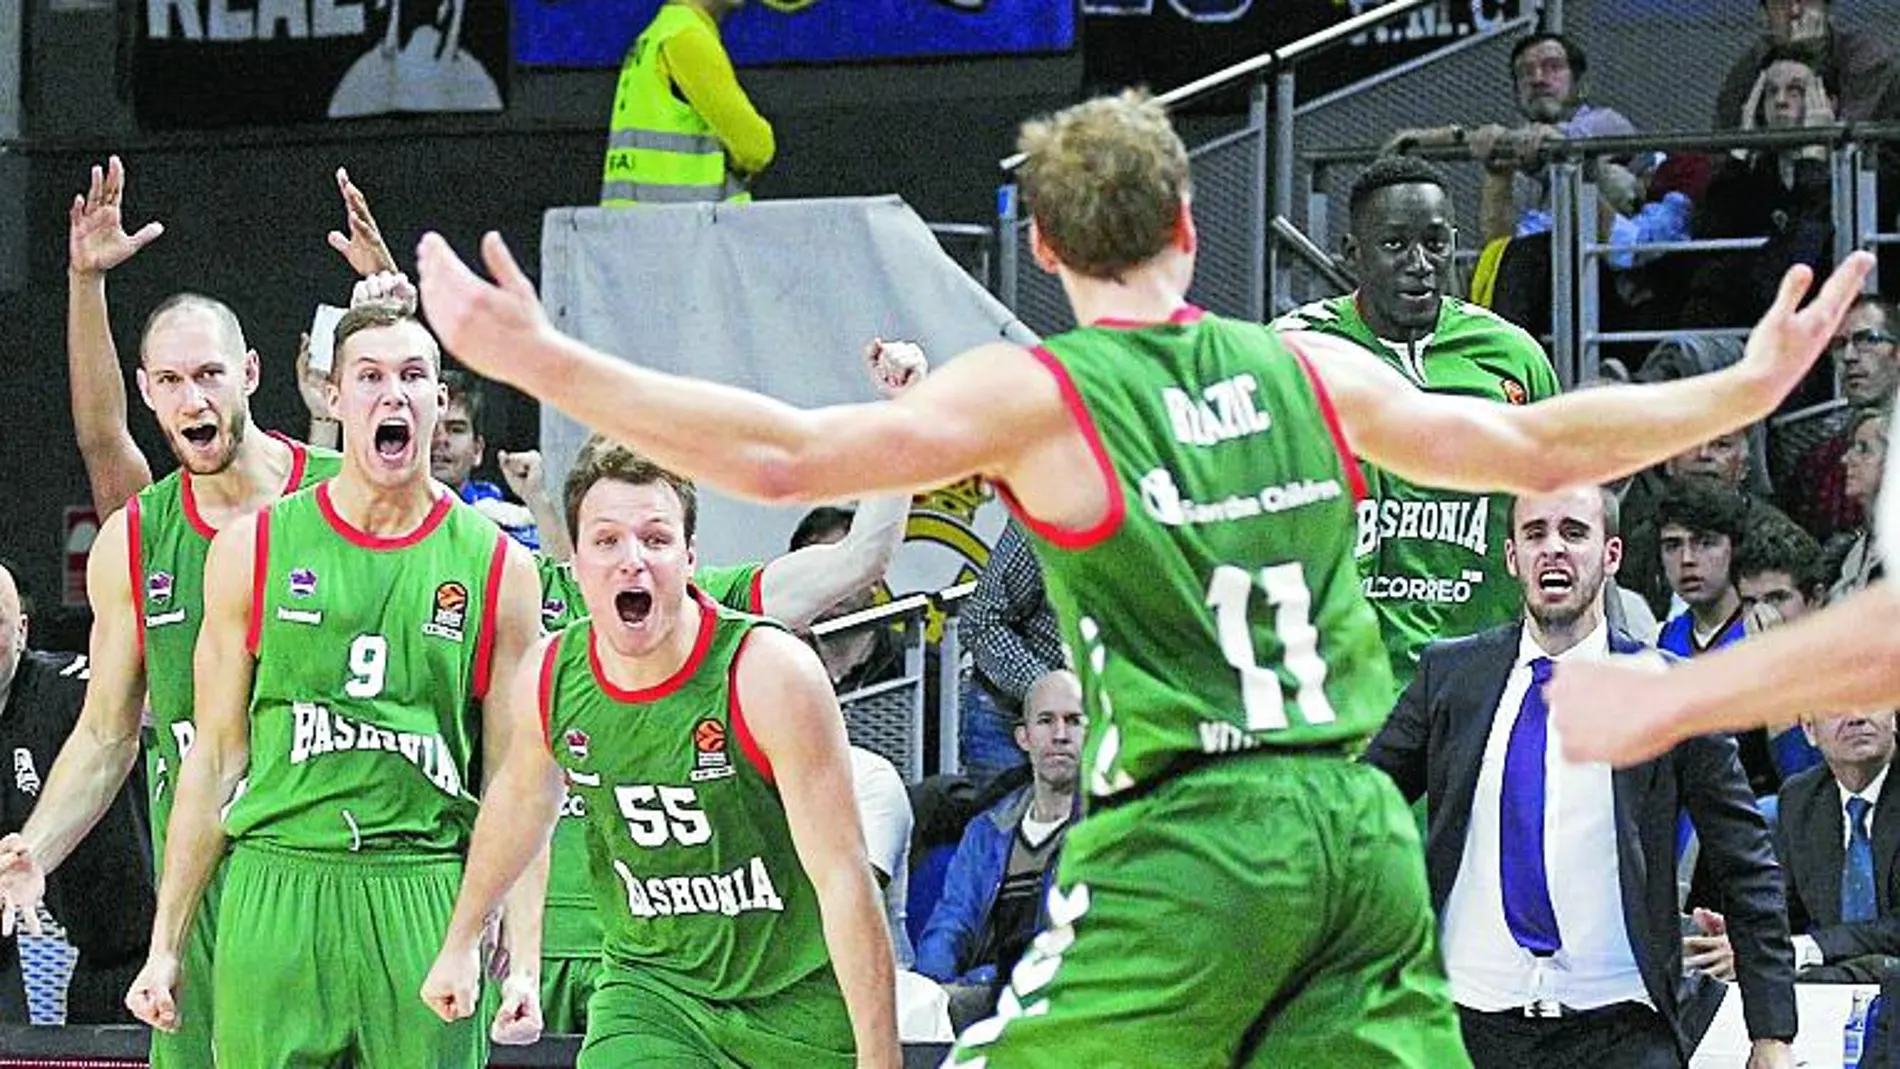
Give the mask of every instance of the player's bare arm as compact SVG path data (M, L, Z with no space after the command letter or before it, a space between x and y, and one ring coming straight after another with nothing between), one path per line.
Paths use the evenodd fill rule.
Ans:
M756 393L623 363L563 335L549 325L532 288L497 234L483 238L483 257L498 286L476 277L439 235L430 234L419 248L419 267L425 312L443 345L472 369L551 403L576 420L638 449L658 463L741 496L774 503L811 502L932 488L974 473L1003 479L1022 491L1016 467L1052 438L1073 439L1080 446L1053 378L1018 345L994 343L971 349L893 401L802 410Z
M328 244L337 251L360 277L367 278L377 274L398 272L398 266L381 233L380 227L371 210L366 196L352 181L345 168L339 167L335 176L347 219L347 232L332 230L326 236Z
M71 407L77 440L88 476L95 511L103 518L123 506L128 497L152 482L151 468L130 434L125 385L107 311L105 275L163 234L163 224L151 221L129 235L123 227L122 205L126 173L119 157L112 155L104 167L92 166L88 192L75 196L69 212L69 254L67 348Z
M56 759L31 817L19 833L0 838L0 932L11 932L16 908L23 913L29 931L39 928L35 908L43 894L46 879L82 841L116 798L139 756L141 708L145 684L135 605L128 577L128 512L121 509L106 520L92 548L87 567L88 596L94 616L89 645L89 679L79 719Z
M546 487L543 458L539 450L530 449L516 452L497 451L496 460L507 487L527 508L539 538L542 552L555 561L566 562L573 558L573 543L560 510L552 500Z
M1524 408L1411 389L1396 372L1349 343L1297 331L1283 336L1307 356L1334 399L1349 445L1359 454L1409 480L1447 488L1542 493L1580 483L1604 481L1638 471L1707 439L1765 418L1804 375L1825 348L1872 265L1872 255L1857 253L1842 263L1805 308L1799 306L1809 292L1814 274L1800 265L1785 275L1775 303L1750 334L1743 360L1722 371L1662 384L1611 387L1563 395Z
M798 857L817 894L825 938L852 1023L859 1067L895 1067L902 1064L895 1018L893 958L880 895L870 868L853 799L853 780L844 725L830 681L816 655L790 635L773 629L755 629L746 638L734 672L739 709L747 711L747 724L772 770Z
M484 703L484 733L499 716L507 719L499 761L490 756L486 737L484 759L494 771L488 778L483 804L478 815L456 904L441 950L423 986L421 997L447 1022L467 1017L476 1010L480 981L480 943L486 920L539 856L544 856L564 796L562 774L542 733L539 688L540 666L553 639L541 639L504 675L499 661L490 694L501 693L505 701Z
M526 720L510 705L515 696L512 684L523 669L528 652L540 639L538 577L529 553L511 539L504 539L504 561L497 601L496 638L488 693L482 703L484 769L502 769L516 743L536 745L539 733L538 711L532 703ZM538 1040L542 1027L540 1002L543 919L549 855L544 842L524 874L513 883L504 898L502 933L508 968L502 984L502 1000L491 1027L491 1039L504 1044L527 1044ZM490 797L499 773L490 773L484 785L484 798ZM517 741L514 736L529 724L535 735ZM493 794L505 806L515 804L510 794ZM537 663L525 668L531 676L539 667Z
M259 521L254 514L233 522L213 539L206 561L204 581L204 619L194 654L194 744L181 765L162 867L151 945L146 962L125 1000L129 1010L148 1024L170 1032L178 1027L175 997L179 982L208 982L208 978L180 977L181 950L207 884L224 854L226 838L220 816L247 770L249 754L249 702L256 665L248 644Z

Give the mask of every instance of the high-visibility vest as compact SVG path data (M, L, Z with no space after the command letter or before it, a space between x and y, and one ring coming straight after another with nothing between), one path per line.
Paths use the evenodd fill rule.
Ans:
M663 203L751 200L743 182L730 172L724 148L705 119L675 93L662 67L661 49L666 40L699 24L700 14L679 4L665 3L629 51L620 72L610 127L601 198L602 206Z

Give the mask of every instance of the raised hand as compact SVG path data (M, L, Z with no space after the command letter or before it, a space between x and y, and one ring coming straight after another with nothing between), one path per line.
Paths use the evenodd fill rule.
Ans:
M516 497L525 502L544 491L542 457L538 450L525 450L518 452L499 451L497 455L497 461L507 487Z
M895 397L922 380L928 372L928 359L923 349L914 342L875 339L867 346L864 356L874 385L885 397Z
M365 277L353 286L350 302L351 307L374 301L391 301L401 305L408 314L415 314L418 302L418 291L406 275L398 271L382 271Z
M125 180L124 168L119 156L111 155L105 168L92 166L88 193L75 196L69 214L69 269L76 274L92 275L106 272L126 261L165 232L163 224L150 221L129 236L123 227L122 204Z
M299 393L312 419L335 419L325 388L328 380L326 376L313 370L310 365L311 357L311 336L305 331L301 336L300 345L295 364Z
M23 837L16 833L0 838L0 937L10 936L23 928L28 934L39 935L41 931L38 909L45 892L45 875L31 854Z
M1813 270L1805 265L1794 265L1785 274L1773 305L1748 335L1743 362L1774 383L1782 394L1797 384L1834 337L1847 310L1859 293L1876 260L1870 252L1857 251L1841 262L1808 305L1800 307L1812 286Z
M346 169L339 167L335 176L346 210L348 234L333 229L327 235L328 244L339 253L359 276L366 278L379 273L397 271L397 266L363 193L349 178Z
M443 237L433 232L425 235L418 248L418 269L423 310L440 343L470 369L486 377L509 384L518 382L526 361L534 359L537 343L552 331L531 281L525 276L500 236L492 231L482 237L483 261L497 282L491 283L473 273Z

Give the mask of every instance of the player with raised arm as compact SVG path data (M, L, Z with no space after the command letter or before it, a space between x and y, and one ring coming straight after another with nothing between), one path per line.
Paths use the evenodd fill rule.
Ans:
M1050 595L1083 681L1090 720L1081 769L1090 812L1070 833L1050 903L1051 923L1016 970L997 1017L964 1032L957 1058L1000 1067L1125 1064L1134 1050L1183 1066L1350 1064L1456 1066L1466 1062L1437 954L1416 826L1388 780L1348 756L1385 717L1392 679L1353 562L1356 454L1415 484L1528 493L1619 476L1766 415L1820 354L1872 260L1852 255L1804 310L1811 272L1795 268L1736 366L1686 382L1594 390L1520 407L1417 390L1362 346L1211 316L1185 302L1197 247L1185 150L1158 103L1127 93L1086 102L1024 127L1021 181L1037 264L1059 276L1080 326L1033 349L997 342L961 354L896 401L804 411L741 389L654 371L595 351L555 331L498 235L484 238L483 256L498 285L476 278L438 235L422 239L419 277L424 307L446 345L472 368L514 385L672 468L740 494L777 503L937 485L975 473L995 481L1033 534Z

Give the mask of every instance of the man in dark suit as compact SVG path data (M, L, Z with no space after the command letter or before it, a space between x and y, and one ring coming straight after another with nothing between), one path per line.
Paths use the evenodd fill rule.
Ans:
M1517 501L1506 546L1506 565L1525 590L1525 621L1425 649L1417 673L1364 759L1390 774L1407 798L1428 797L1427 870L1447 967L1468 1050L1477 1068L1680 1069L1692 1049L1678 1009L1685 974L1675 875L1678 812L1690 813L1729 907L1726 922L1752 1043L1750 1069L1793 1066L1789 1042L1796 1032L1793 966L1780 875L1731 738L1693 738L1657 759L1626 770L1564 761L1541 693L1554 661L1657 654L1604 624L1600 593L1621 557L1614 498L1593 486Z
M1896 748L1894 712L1882 712L1843 718L1805 721L1803 727L1822 753L1825 762L1790 778L1782 787L1775 843L1786 883L1789 915L1798 967L1804 980L1875 983L1900 954L1900 819L1900 800L1886 797L1883 789Z

